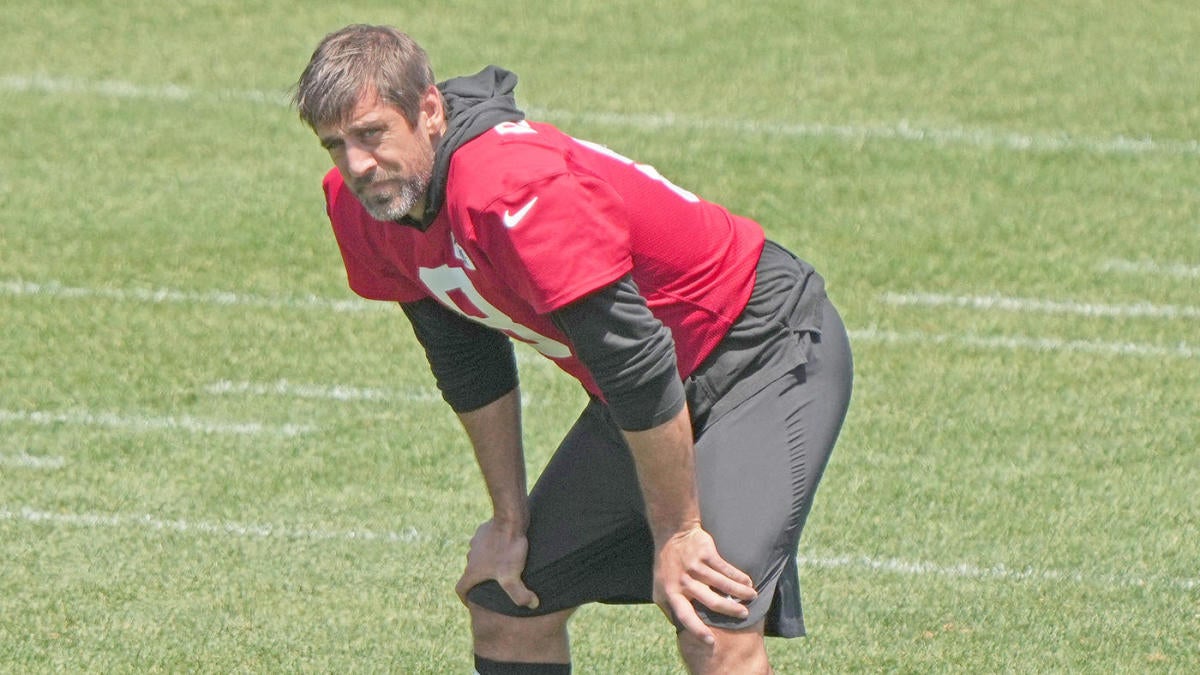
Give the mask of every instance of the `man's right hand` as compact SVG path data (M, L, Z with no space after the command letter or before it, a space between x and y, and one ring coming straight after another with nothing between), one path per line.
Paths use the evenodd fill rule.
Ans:
M536 610L539 605L539 599L524 583L521 577L524 570L528 548L528 542L523 531L518 532L506 529L498 525L495 520L489 520L480 525L471 540L466 567L454 590L465 605L467 601L467 594L474 586L489 580L495 580L516 605Z

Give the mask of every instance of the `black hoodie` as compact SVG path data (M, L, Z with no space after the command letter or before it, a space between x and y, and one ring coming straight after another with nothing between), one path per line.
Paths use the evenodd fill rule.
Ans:
M423 216L420 221L406 216L400 222L425 232L437 216L444 202L450 158L458 148L500 123L524 120L525 115L516 105L513 93L518 80L517 74L491 64L475 75L449 79L439 84L438 88L443 97L448 126L435 151L434 167Z

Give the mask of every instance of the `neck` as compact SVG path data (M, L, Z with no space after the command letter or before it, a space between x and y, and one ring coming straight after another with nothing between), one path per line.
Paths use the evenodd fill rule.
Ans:
M428 195L427 195L414 205L404 217L419 221L423 219L428 200Z

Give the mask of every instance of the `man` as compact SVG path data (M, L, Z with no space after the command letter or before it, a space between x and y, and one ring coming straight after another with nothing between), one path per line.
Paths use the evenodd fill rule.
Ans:
M673 185L650 167L525 118L512 99L516 76L496 67L436 85L425 53L410 37L389 27L353 25L324 38L297 84L295 104L336 164L323 181L328 211L353 291L366 298L399 302L412 324L445 399L458 415L471 442L493 506L493 517L476 530L457 592L470 612L477 673L570 673L567 619L584 602L656 603L677 627L680 652L691 673L770 673L763 635L803 635L795 553L811 501L841 426L850 397L851 358L844 328L813 268L766 239L760 226ZM521 437L518 387L511 338L528 343L581 382L592 398L532 489L527 493Z

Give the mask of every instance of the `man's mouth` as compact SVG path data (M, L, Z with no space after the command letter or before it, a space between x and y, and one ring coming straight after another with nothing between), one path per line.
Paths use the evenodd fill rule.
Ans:
M354 190L357 193L364 196L372 196L376 197L387 192L387 180L374 179L369 181L364 181L355 185Z

